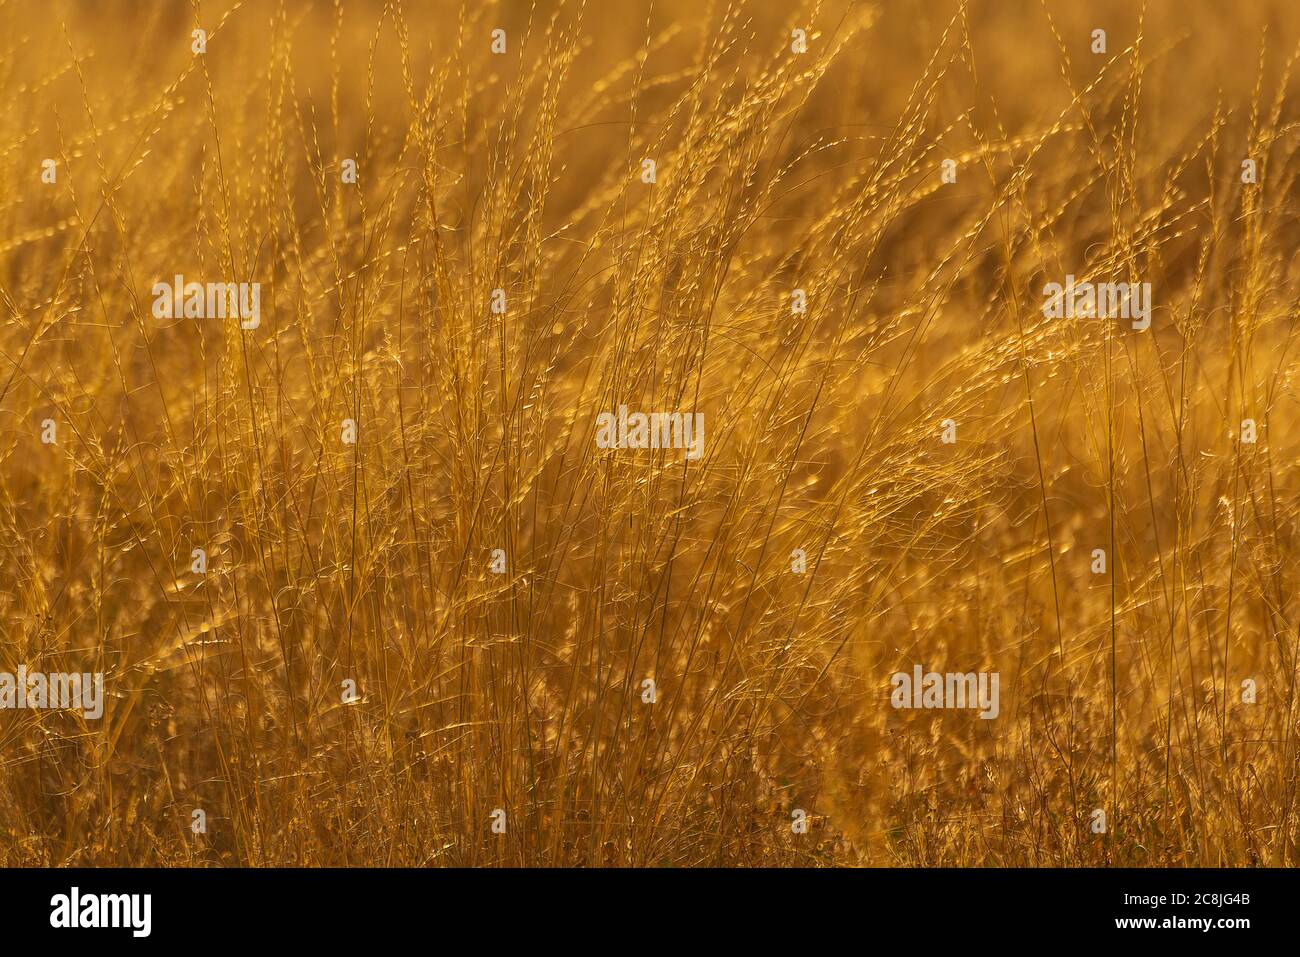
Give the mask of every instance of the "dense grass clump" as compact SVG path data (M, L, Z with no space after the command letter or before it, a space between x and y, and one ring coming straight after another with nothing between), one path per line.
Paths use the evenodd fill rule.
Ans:
M1300 481L1296 78L1300 9L1293 2L740 2L364 2L24 3L0 2L0 671L103 671L106 712L0 710L0 864L328 865L1280 865L1297 863L1297 651L1300 646ZM1000 715L891 708L890 675L924 669L1001 675ZM1120 320L1044 317L1043 286L1066 278L1152 284L1151 329ZM704 414L703 454L598 447L596 416L620 409ZM260 283L261 320L155 317L154 283Z

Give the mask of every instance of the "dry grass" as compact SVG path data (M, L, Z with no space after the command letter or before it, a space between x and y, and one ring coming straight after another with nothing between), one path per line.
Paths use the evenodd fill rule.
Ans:
M1300 634L1296 165L1296 3L976 1L862 3L582 2L32 3L0 1L0 594L0 669L104 671L110 698L102 722L68 712L0 711L0 863L15 864L1247 865L1297 863L1296 655ZM890 708L888 677L913 666L1002 674L1001 717ZM1065 275L1153 283L1153 326L1042 317L1042 286ZM597 449L595 414L618 407L705 412L705 456ZM199 281L261 281L263 324L153 318L151 284L179 273ZM1244 157L1259 160L1260 185L1241 184ZM208 574L190 574L192 548L208 549ZM808 53L791 53L791 28L809 29ZM189 51L196 24L210 31L205 55ZM792 809L810 813L810 833L791 833ZM359 184L340 182L345 157L358 159ZM1107 809L1109 832L1090 832L1091 809ZM1246 417L1260 423L1257 444L1238 441ZM1106 576L1088 568L1098 546L1111 556ZM507 290L506 316L488 309L493 288ZM488 49L496 26L508 30L505 56ZM940 182L942 159L958 160L957 183ZM807 290L808 313L791 314L793 288ZM490 574L492 549L507 552L507 574ZM941 420L958 422L958 443L940 442ZM1088 49L1096 27L1108 30L1108 53ZM491 833L492 809L507 809L507 833ZM57 159L57 183L40 182L44 157ZM207 833L190 833L192 809L207 811ZM1241 703L1244 678L1258 682L1258 704Z

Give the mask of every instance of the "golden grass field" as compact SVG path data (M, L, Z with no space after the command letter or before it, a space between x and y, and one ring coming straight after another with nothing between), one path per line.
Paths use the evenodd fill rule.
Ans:
M1289 865L1297 863L1297 651L1300 646L1297 79L1300 9L1294 2L988 0L507 2L0 0L0 670L104 672L103 719L65 710L0 710L0 862L9 865L1137 865ZM1001 714L892 708L889 675L914 667L1001 674ZM1043 286L1070 276L1152 283L1152 323L1043 317ZM596 447L596 415L619 407L704 413L704 454ZM199 282L260 282L262 321L154 317L152 285L179 274Z

